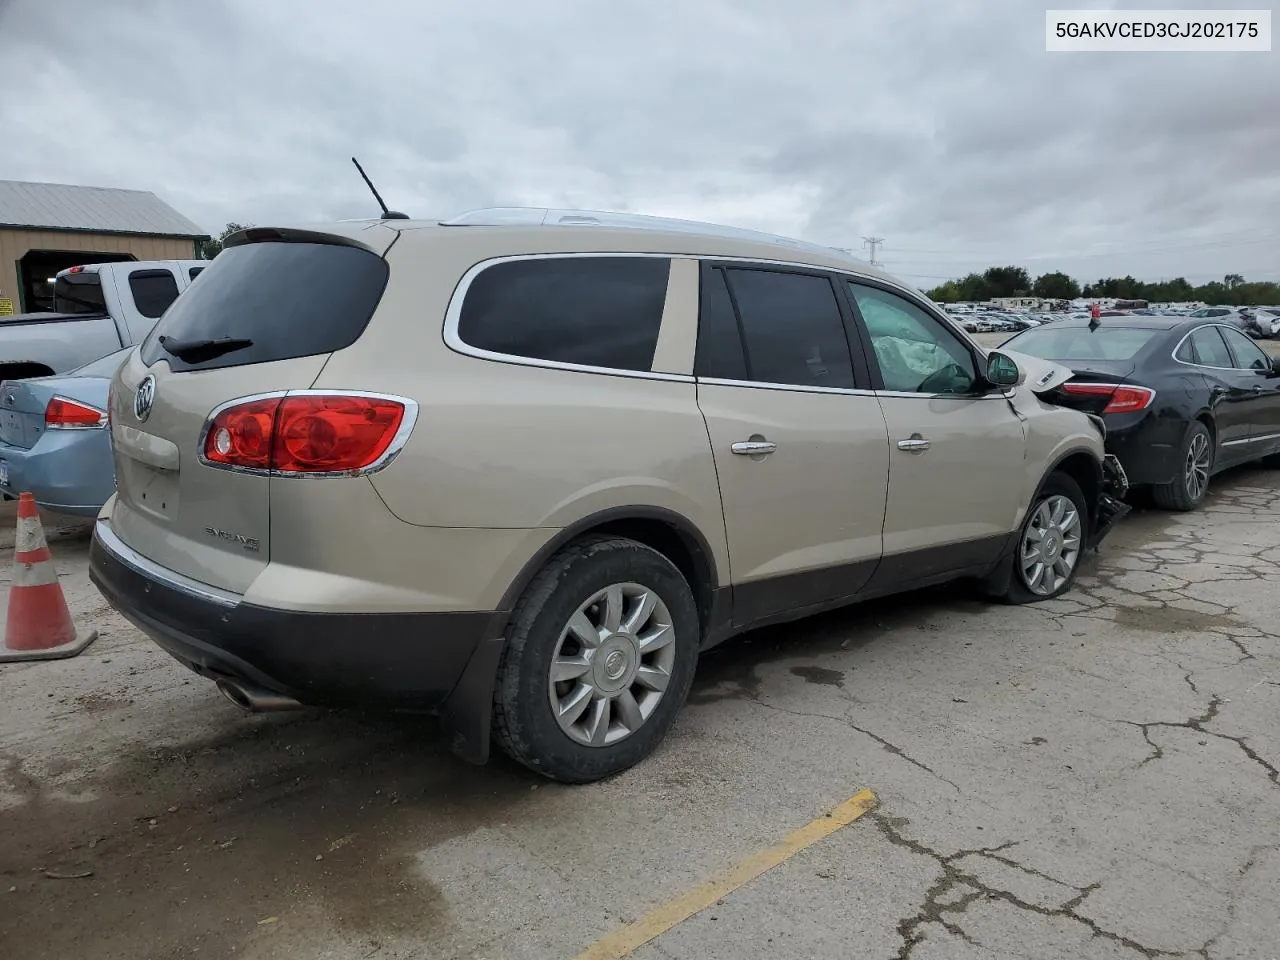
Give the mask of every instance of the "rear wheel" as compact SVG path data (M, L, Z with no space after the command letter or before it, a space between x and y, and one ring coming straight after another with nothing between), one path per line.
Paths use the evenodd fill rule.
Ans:
M1012 559L1013 568L1000 599L1009 603L1020 604L1055 598L1068 590L1076 577L1087 534L1089 514L1081 488L1071 477L1056 472L1047 479L1028 511L1018 535L1018 539Z
M645 758L664 737L687 696L698 659L700 623L692 591L680 572L664 555L632 540L595 536L573 544L554 557L532 582L515 609L495 689L495 738L510 756L533 770L560 781L582 783L616 774Z
M1167 510L1189 511L1198 507L1206 498L1214 460L1213 442L1208 428L1201 421L1193 421L1184 437L1179 453L1179 473L1169 483L1153 486L1152 496L1157 506Z

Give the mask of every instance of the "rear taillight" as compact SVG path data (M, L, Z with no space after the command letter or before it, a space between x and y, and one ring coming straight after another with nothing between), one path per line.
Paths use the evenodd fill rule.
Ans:
M401 398L364 394L297 393L250 399L219 408L206 426L201 459L212 466L282 475L351 474L370 472L387 464L407 437L416 416L416 403Z
M1098 383L1071 382L1063 385L1063 390L1070 395L1081 396L1105 397L1109 400L1101 413L1105 414L1128 413L1141 411L1151 406L1155 397L1155 391L1147 387Z
M87 404L61 397L55 396L49 402L45 411L45 424L48 429L93 429L105 427L107 423L106 415L104 411Z

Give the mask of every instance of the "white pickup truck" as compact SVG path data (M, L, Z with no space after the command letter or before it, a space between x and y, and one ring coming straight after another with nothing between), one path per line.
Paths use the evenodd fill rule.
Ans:
M54 283L55 312L31 313L0 318L0 381L61 374L142 340L166 309L209 263L199 260L120 262L78 266L57 273Z

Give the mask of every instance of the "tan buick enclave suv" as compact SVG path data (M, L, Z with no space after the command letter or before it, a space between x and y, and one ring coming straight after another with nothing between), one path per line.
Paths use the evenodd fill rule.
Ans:
M661 741L688 694L699 652L743 629L960 577L1015 603L1057 596L1069 587L1083 555L1118 513L1124 478L1104 457L1100 424L1044 399L1070 372L1030 358L984 353L918 292L840 251L735 229L618 214L499 209L441 222L390 220L239 232L118 372L109 406L119 492L102 508L92 547L92 577L111 603L167 651L247 709L353 704L439 712L456 752L483 762L491 736L526 766L563 781L590 781L634 765Z

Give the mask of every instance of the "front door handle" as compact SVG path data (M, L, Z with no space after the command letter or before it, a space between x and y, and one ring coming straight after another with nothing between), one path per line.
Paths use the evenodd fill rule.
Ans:
M758 437L753 437L752 440L736 442L731 445L731 452L736 455L755 457L765 456L774 453L777 448L777 444Z
M918 434L914 434L911 438L898 441L897 444L898 449L912 453L922 453L930 449L931 444L929 440L923 438Z

